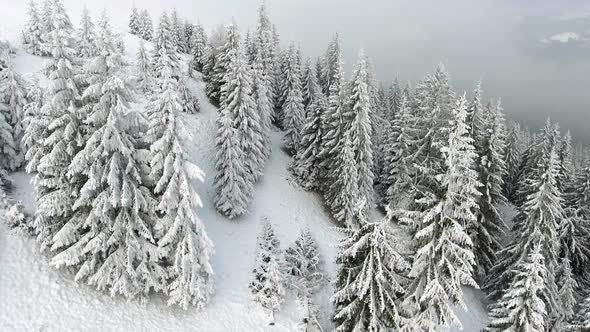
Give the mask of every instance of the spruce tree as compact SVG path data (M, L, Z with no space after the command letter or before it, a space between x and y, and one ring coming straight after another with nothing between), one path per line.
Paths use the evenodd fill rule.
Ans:
M202 206L201 200L192 187L191 180L196 179L203 181L204 177L203 171L189 161L185 146L190 141L191 136L180 119L180 96L178 92L178 82L173 76L173 63L164 52L161 59L164 66L157 91L153 96L148 108L150 125L147 134L147 141L150 145L150 179L154 185L154 192L158 201L157 209L164 215L158 222L158 230L162 235L158 242L158 247L171 265L167 274L171 281L168 287L169 304L177 304L186 309L189 304L202 308L207 303L213 291L213 274L210 262L213 246L207 235L203 224L193 211L196 206Z
M389 127L391 120L386 118L387 113L389 108L387 98L382 84L379 84L376 97L376 102L374 111L372 112L371 123L372 135L371 140L373 148L373 169L375 190L378 195L378 203L383 203L385 194L385 187L383 183L384 177L384 166L385 142L388 138L385 134L385 130L390 128Z
M23 35L23 43L27 51L34 55L43 55L42 42L42 38L44 31L42 29L42 25L39 10L38 12L37 6L34 0L30 0L27 13L28 19L24 29L22 33Z
M445 158L446 172L435 177L440 181L438 195L435 190L420 200L426 209L415 211L405 211L401 213L402 222L416 225L418 231L414 236L417 246L416 256L409 274L412 279L405 305L421 327L428 330L434 329L434 324L447 327L451 325L462 326L454 312L453 304L464 308L462 285L478 287L471 274L475 260L472 249L473 245L463 226L474 222L476 218L473 211L479 196L477 176L474 166L476 156L473 140L469 135L465 95L457 101L452 113L453 117L447 143L441 150Z
M215 74L214 70L218 55L225 44L227 39L227 31L226 27L220 25L215 28L209 37L204 51L203 60L203 79L206 83L205 91L208 97L217 89L217 85L213 84L215 78Z
M9 170L13 171L22 166L23 164L26 151L23 138L25 117L24 112L24 108L28 101L26 97L26 83L19 73L16 72L11 63L9 63L8 67L0 73L0 97L0 103L4 103L5 108L2 110L4 117L8 122L12 130L12 138L14 142L14 147L6 146L8 155L12 147L16 153L15 158L9 161L7 165Z
M515 197L517 181L518 172L521 156L519 136L520 126L516 123L512 123L507 139L505 154L505 159L506 171L504 179L504 194L507 199L512 202Z
M23 116L22 123L24 130L24 134L22 140L23 151L25 159L25 171L28 167L28 162L27 154L32 145L41 143L37 141L28 141L28 128L31 124L32 121L40 112L41 107L43 103L43 94L44 92L39 85L37 79L33 78L28 84L26 97L27 103L23 107ZM35 131L38 133L43 129Z
M342 78L337 77L342 74L342 55L341 42L339 34L336 34L329 45L323 58L323 64L321 72L322 79L321 80L321 87L323 92L330 95L330 89L333 84Z
M95 28L90 16L87 8L84 6L82 13L80 24L78 31L77 38L77 56L83 58L89 58L93 57L97 55L97 48L96 43Z
M323 82L324 77L323 76L323 64L324 62L322 57L318 56L315 61L315 71L316 79L318 86L318 87L323 94L326 95L326 92L323 91L323 87L325 84L325 82Z
M1 99L5 99L0 89L0 163L0 170L2 181L3 183L7 171L15 171L19 157L18 152L18 144L13 135L13 129L11 125L11 110L5 101ZM5 70L1 71L5 73Z
M504 233L505 225L498 208L506 202L503 192L503 178L506 171L504 160L505 137L504 120L499 100L495 105L487 110L483 116L487 121L480 124L482 133L477 134L478 141L479 167L478 165L479 180L482 185L479 189L481 194L478 201L477 218L475 222L466 227L474 245L473 249L476 260L476 274L482 279L494 265L496 258L496 254L501 248L501 241Z
M319 90L320 89L318 85L317 78L315 71L311 64L311 58L307 58L303 72L302 92L304 108L306 110L306 114L315 97L318 96Z
M568 258L560 259L560 264L557 279L558 289L561 307L561 316L558 322L559 326L564 326L566 322L570 321L574 315L574 309L576 305L576 292L578 285L573 276L569 260Z
M38 240L43 248L53 247L54 243L60 241L58 234L73 214L72 210L73 200L78 194L80 186L66 174L74 155L81 149L84 142L84 136L81 122L82 116L76 105L79 95L78 88L75 81L76 69L74 63L75 50L73 49L72 26L61 1L55 1L51 10L53 14L51 22L53 29L47 36L46 45L50 45L53 58L47 67L50 79L44 105L33 117L25 135L25 141L36 142L30 148L26 155L28 162L27 172L36 172L35 183L37 210L34 225Z
M146 52L145 44L142 39L140 43L137 55L136 56L136 62L137 74L139 86L145 93L153 90L154 86L154 76L151 59L147 51Z
M40 14L40 26L42 34L41 39L41 45L42 55L47 56L51 56L52 54L50 43L52 38L51 33L54 29L52 21L53 19L54 0L44 0L43 3Z
M395 207L402 209L421 209L415 203L425 196L429 196L432 191L436 192L438 185L437 175L445 172L445 160L440 148L448 143L448 121L453 119L452 109L456 107L454 103L455 98L450 85L450 77L443 64L439 64L434 74L430 74L417 85L411 100L409 100L415 120L411 139L412 143L407 155L412 161L410 175L413 179L410 189L404 192L398 192L398 202L408 202L409 206Z
M393 115L400 110L401 106L402 98L404 97L409 98L404 93L402 85L396 77L393 83L390 87L390 90L388 96L388 101L391 115Z
M140 20L139 18L140 25L139 34L144 40L151 41L153 36L153 23L151 17L147 11L147 10L143 9L140 14Z
M322 191L328 207L333 205L335 195L339 192L340 188L335 186L336 180L339 175L337 172L341 159L340 155L344 144L344 137L350 122L350 113L347 108L344 98L344 89L342 53L338 34L329 48L335 53L329 58L337 62L330 80L331 84L328 93L328 107L322 118L322 148L320 153L321 163L321 175Z
M244 163L238 136L240 131L234 126L234 118L229 112L225 111L218 116L217 125L215 164L216 175L214 181L214 186L216 190L215 201L215 207L220 212L231 219L244 214L247 212L247 207L251 199L253 190L248 171Z
M531 253L527 255L525 260L516 266L514 281L513 282L496 307L493 308L490 313L491 321L489 325L485 330L487 332L514 331L541 332L547 331L547 308L543 300L546 276L547 272L544 260L539 244L532 249Z
M176 8L173 8L169 16L170 32L171 32L170 36L172 43L175 47L175 51L179 53L184 53L184 35L182 32L181 25L182 25L180 17L178 15Z
M286 55L285 50L277 49L276 58L273 70L272 77L272 81L273 103L274 107L273 122L279 129L282 129L282 108L284 100L283 91L284 81L284 59Z
M133 118L127 115L130 94L128 82L120 76L122 57L115 45L105 11L99 22L98 44L100 53L88 66L91 85L85 90L84 95L92 104L85 122L91 133L83 149L74 157L68 171L68 177L79 179L83 184L72 208L77 213L58 234L54 249L62 246L64 250L52 259L52 266L75 266L77 270L76 280L83 280L101 290L108 290L112 296L120 294L130 298L148 295L150 291L164 290L166 286L167 271L160 263L154 231L155 217L154 212L155 202L148 187L144 186L142 170L145 166L139 158L138 143L133 130Z
M269 100L274 100L273 79L276 64L278 41L273 26L268 16L265 3L263 1L258 8L258 21L255 36L253 37L256 51L256 61L261 65L264 75L267 79L268 95Z
M226 29L224 44L219 49L219 50L215 56L214 68L213 66L211 80L208 84L207 91L209 98L214 102L212 103L221 105L226 96L222 91L222 87L226 82L226 75L230 68L231 61L240 51L240 36L238 28L235 22L232 22Z
M532 192L534 188L530 188L529 184L527 183L527 179L535 168L539 161L538 161L540 154L541 144L539 135L534 135L531 140L523 150L514 183L514 189L512 195L512 203L516 206L522 206L524 203L528 195Z
M561 250L563 255L571 260L572 269L576 275L581 276L584 280L588 278L585 272L585 268L590 260L590 225L588 221L590 221L590 158L587 158L583 166L577 173L574 179L572 187L566 196L566 207L565 216L559 224L559 235L561 242Z
M37 81L33 81L30 86L27 96L29 102L24 107L24 126L25 130L23 139L25 150L25 155L26 165L25 170L29 173L36 172L39 160L44 155L44 150L42 147L45 134L45 130L49 121L48 117L42 115L41 111L44 100L44 92L39 85Z
M256 54L256 46L252 37L251 36L250 30L247 30L245 35L243 45L244 43L244 48L245 56L247 63L251 65L254 63Z
M5 221L10 228L17 228L26 232L30 233L32 230L28 223L28 219L24 212L24 208L23 204L19 201L17 202L6 209L5 215Z
M293 43L291 44L288 49L282 50L278 58L277 67L277 71L275 79L277 87L275 93L275 107L274 122L279 129L284 129L284 114L285 102L290 89L290 82L287 77L289 68L294 59Z
M554 317L559 314L560 309L556 307L559 302L555 277L556 269L558 264L559 244L557 236L557 224L563 217L563 210L561 204L561 194L556 185L556 181L560 166L557 153L554 147L549 153L544 155L538 165L532 171L527 180L527 185L531 188L536 188L527 198L514 220L512 232L515 236L511 242L498 253L498 260L496 264L490 271L490 276L487 281L487 287L490 299L498 299L507 292L515 277L515 267L522 263L531 253L535 246L539 246L539 249L545 260L546 273L543 300L548 311Z
M274 323L274 314L280 307L283 301L284 293L284 277L279 267L280 263L280 243L275 234L271 224L266 218L262 224L262 228L258 237L257 242L256 259L253 271L253 278L249 286L255 301L270 313L272 326Z
M575 180L571 141L571 135L568 131L557 147L560 164L560 169L557 181L557 185L562 194L562 205L564 209L563 219L559 221L558 228L558 234L560 242L560 256L565 257L574 262L576 268L580 267L589 258L590 250L587 246L590 235L587 224L577 213L578 208L575 197Z
M590 295L586 295L578 307L574 316L570 323L566 325L568 331L583 332L590 328Z
M221 92L225 97L221 106L218 121L218 131L216 142L218 149L216 156L216 174L214 185L216 189L215 204L218 211L231 218L244 214L252 197L254 181L262 174L262 167L264 158L261 145L262 139L260 121L251 93L251 84L249 73L244 64L244 56L241 52L232 57L229 69Z
M321 160L319 156L322 148L323 127L322 122L322 117L328 106L326 98L320 91L316 91L316 95L308 108L307 114L303 128L302 133L301 143L293 164L292 168L299 184L307 190L319 189L320 173L320 166Z
M235 124L239 130L241 149L244 154L245 164L247 170L250 175L251 181L255 182L261 177L263 172L265 159L264 136L263 132L265 124L261 119L262 114L258 112L255 101L252 95L252 90L251 71L246 65L243 51L239 51L232 59L230 63L229 70L224 80L224 84L221 89L221 95L224 96L223 100L222 107L228 109L234 116Z
M175 76L179 74L179 59L175 45L172 37L173 33L172 27L169 19L166 13L162 13L153 40L152 59L154 75L158 79L160 76L164 64L159 62L165 52L166 58L170 60L173 66L171 70L172 70Z
M474 96L468 107L468 112L467 123L470 128L470 135L474 140L474 144L478 150L482 149L483 140L486 134L486 122L487 113L490 108L482 106L482 98L483 92L482 87L482 83L483 82L479 81L474 92Z
M559 160L561 165L557 183L559 190L565 194L569 190L572 185L574 171L572 151L572 138L571 134L568 130L560 142L556 142L558 151Z
M296 54L296 47L292 44L289 50L288 62L285 68L285 100L283 104L282 115L282 128L286 131L285 140L285 147L293 154L297 153L301 139L301 133L305 117L305 113L303 101L301 81L300 82L301 73Z
M409 197L404 194L412 188L413 180L411 176L412 161L410 157L415 123L406 97L403 97L398 110L394 115L390 125L385 127L384 153L383 178L380 183L385 189L384 197L385 199L384 204L394 210L409 206L409 202L401 201Z
M590 156L587 156L583 167L577 174L576 178L574 182L573 193L573 199L574 205L579 208L578 212L581 217L585 220L590 220Z
M560 256L567 258L572 264L572 269L577 273L579 277L585 278L584 267L590 259L590 249L588 245L590 242L590 229L588 223L589 219L585 219L581 209L573 204L573 198L570 194L566 196L567 202L563 217L559 222L557 230L557 234L560 244Z
M263 108L268 108L269 114L262 120L270 129L273 119L275 94L277 90L275 78L275 71L277 67L277 55L279 51L278 36L268 16L265 3L261 3L258 9L258 20L256 30L253 39L254 47L256 51L255 58L256 67L261 71L261 78L266 79L266 91L267 95L265 104L269 104ZM269 146L267 153L270 154L270 141L264 144Z
M285 265L287 278L290 286L294 291L299 302L303 305L305 315L303 322L310 326L317 324L315 297L326 279L323 272L317 244L310 231L309 228L304 228L296 240L285 252Z
M185 45L186 49L185 53L191 55L192 53L193 46L192 42L193 38L192 37L194 32L195 26L194 24L187 20L185 20L183 26L183 30L185 41Z
M131 34L138 35L140 32L140 26L141 28L140 21L140 16L138 10L135 5L133 5L131 14L128 25L129 27L129 31Z
M198 99L192 93L188 88L186 77L184 75L180 75L178 79L180 96L181 107L183 112L189 114L195 114L200 111L200 107Z
M395 246L395 237L386 221L371 223L367 222L360 210L358 216L361 220L361 225L357 230L346 229L342 230L346 238L340 241L337 262L340 266L337 275L334 294L331 301L335 304L335 317L336 331L396 331L405 325L400 314L400 299L403 295L406 282L406 275L409 265Z
M193 57L192 62L194 71L195 70L202 73L205 61L205 52L207 44L207 37L205 33L204 29L200 23L195 26L192 34L190 43L192 48L191 51Z
M372 133L372 126L371 122L372 110L370 103L370 95L367 69L367 60L362 49L359 53L359 60L355 67L351 81L351 91L350 100L352 115L352 122L349 131L352 141L352 148L354 152L354 159L357 170L358 182L358 193L359 197L367 202L365 208L372 208L373 196L373 183L374 179L373 170L373 148L371 139ZM367 214L367 211L362 212Z
M270 87L268 78L265 74L260 59L256 58L252 69L253 85L252 84L254 102L257 107L257 114L259 114L262 139L262 152L264 156L264 163L270 158L271 150L271 137L270 137L272 129L272 104L269 91Z
M333 170L335 181L333 187L336 191L333 199L329 205L335 218L341 225L354 229L359 228L359 221L355 211L359 206L364 209L364 205L359 205L364 198L360 196L358 188L358 172L354 157L354 152L352 144L352 137L348 134L344 136L343 148L341 152L338 156L339 160L337 164L337 168ZM338 174L337 178L334 174Z

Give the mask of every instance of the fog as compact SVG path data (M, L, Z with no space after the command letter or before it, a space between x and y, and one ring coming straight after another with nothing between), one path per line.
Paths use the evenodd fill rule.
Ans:
M590 127L589 116L590 94L586 91L590 84L590 6L581 1L569 1L445 0L414 1L406 0L267 0L268 11L280 34L284 45L292 40L300 43L306 55L315 57L323 51L335 32L341 33L348 74L360 47L364 49L373 61L379 79L387 84L396 77L403 81L416 82L440 62L445 64L453 79L455 90L471 92L478 80L482 79L487 97L501 97L507 115L532 127L540 126L548 115L565 129L570 129L577 140L590 143ZM135 0L137 7L147 8L156 20L161 11L176 7L182 16L201 23L208 29L235 18L244 33L248 28L255 28L256 12L259 0L198 1L194 0ZM88 1L88 7L94 15L105 7L115 22L124 25L130 12L133 0ZM24 11L24 2L0 0L0 19L6 20L15 13L11 9ZM76 22L84 2L76 0L63 0Z

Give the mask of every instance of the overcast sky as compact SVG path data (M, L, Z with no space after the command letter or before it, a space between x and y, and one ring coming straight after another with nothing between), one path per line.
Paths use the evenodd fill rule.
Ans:
M570 129L578 139L590 144L590 94L587 90L590 85L590 5L581 0L518 0L444 0L266 0L271 20L277 25L283 44L293 40L302 44L305 54L314 57L323 51L336 30L342 37L348 74L360 47L373 59L379 79L387 83L397 76L402 81L416 82L442 61L450 72L455 90L471 92L478 80L482 79L487 97L502 97L506 114L533 127L541 125L547 115L561 123L563 128ZM148 8L155 20L161 11L176 7L181 15L194 21L199 21L208 29L235 18L243 32L255 26L256 9L261 0L135 0L138 7ZM106 8L115 22L125 25L134 0L97 0L86 2L93 15ZM0 0L0 22L13 22L16 15L24 15L24 1ZM72 18L76 23L84 2L77 0L64 0Z

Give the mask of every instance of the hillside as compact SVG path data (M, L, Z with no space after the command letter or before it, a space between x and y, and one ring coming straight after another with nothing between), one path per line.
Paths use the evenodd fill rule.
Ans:
M256 187L255 198L247 216L231 221L218 214L213 207L213 170L215 122L217 111L207 100L204 94L204 83L198 79L190 81L192 91L197 94L202 111L195 115L183 115L188 129L192 132L193 141L189 148L190 158L208 174L205 183L194 183L205 205L198 212L216 249L212 263L215 273L216 292L210 304L202 311L191 309L186 311L165 305L164 299L156 298L146 304L110 297L87 286L75 283L69 271L57 271L49 266L47 258L40 253L34 240L8 229L4 223L0 223L0 331L66 331L70 330L101 331L133 330L150 331L294 331L300 318L298 305L290 297L277 315L275 327L269 327L266 314L252 303L248 287L254 260L256 236L259 230L260 221L266 218L272 222L284 248L296 238L301 228L308 226L318 241L327 276L334 277L336 269L334 261L337 250L336 246L339 236L329 215L316 194L304 191L291 181L288 169L290 158L282 149L282 133L275 131L272 135L272 155L267 165L265 174ZM466 301L469 311L461 314L465 331L478 331L487 319L480 291L466 290ZM12 176L15 184L14 198L23 202L31 215L35 209L30 175L17 173ZM29 55L19 54L14 61L17 68L26 78L40 75L43 59ZM329 300L333 288L328 283L321 295L322 324L325 331L331 329L328 314L332 312ZM129 61L133 60L138 44L136 37L126 35L126 55ZM135 108L140 110L143 97L139 97Z

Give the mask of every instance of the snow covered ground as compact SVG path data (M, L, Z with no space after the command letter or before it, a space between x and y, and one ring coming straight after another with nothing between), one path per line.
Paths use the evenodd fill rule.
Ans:
M291 181L288 169L289 157L282 149L282 133L274 132L272 136L273 152L264 176L256 187L255 199L247 216L231 221L218 214L213 207L213 144L217 109L209 104L204 95L204 84L197 80L190 80L190 88L198 95L201 105L201 113L194 115L184 115L187 127L193 133L193 141L189 148L191 159L207 173L206 183L194 183L205 205L198 212L215 246L215 252L212 263L215 273L216 292L210 304L202 311L191 309L185 311L175 307L167 307L163 298L154 298L146 304L108 296L89 287L74 282L71 271L58 271L49 266L47 258L40 253L34 239L10 230L0 221L0 331L132 331L294 331L301 316L299 307L290 296L276 318L276 325L270 328L267 315L252 302L248 286L254 261L256 236L263 219L267 218L272 222L284 248L293 242L302 228L308 226L317 239L327 275L332 278L336 272L335 258L339 236L319 196L304 191ZM487 319L481 292L474 290L466 290L466 301L469 311L459 314L466 331L479 331ZM28 212L32 214L35 208L30 176L21 172L13 175L16 187L14 197L24 203ZM15 61L16 68L29 79L41 70L43 60L29 55L18 55ZM320 295L321 312L325 313L321 319L324 330L332 330L329 315L332 311L329 300L333 288L328 284ZM126 34L127 59L133 61L138 42L135 37Z

